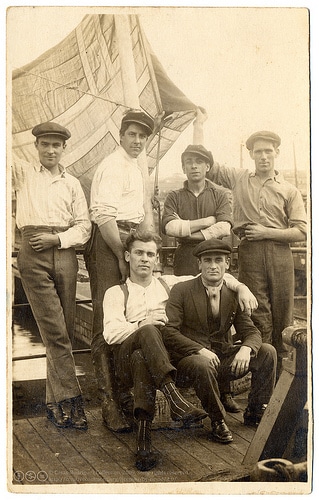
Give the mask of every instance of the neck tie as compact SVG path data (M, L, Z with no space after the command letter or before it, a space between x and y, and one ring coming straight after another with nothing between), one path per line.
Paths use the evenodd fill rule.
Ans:
M214 287L208 286L207 288L208 294L210 301L212 312L214 318L218 317L219 313L220 292L220 287Z

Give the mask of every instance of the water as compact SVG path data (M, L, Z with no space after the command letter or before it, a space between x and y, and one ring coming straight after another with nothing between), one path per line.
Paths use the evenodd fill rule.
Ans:
M38 328L28 307L14 310L12 329L12 382L22 381L41 380L46 378L46 366L45 349L40 336ZM90 363L89 355L75 355L76 369L77 376L84 376L89 369L88 363ZM28 358L26 359L20 359L15 361L15 358ZM74 346L74 348L79 348L79 346Z

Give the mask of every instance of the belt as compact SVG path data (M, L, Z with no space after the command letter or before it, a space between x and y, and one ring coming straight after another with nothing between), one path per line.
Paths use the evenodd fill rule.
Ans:
M120 230L129 232L138 228L139 224L137 223L132 222L128 221L117 220L116 222L119 229Z
M55 233L68 231L69 227L63 226L49 226L41 225L37 226L33 225L28 225L20 228L20 231L23 233L32 231L39 232L46 232L55 234Z

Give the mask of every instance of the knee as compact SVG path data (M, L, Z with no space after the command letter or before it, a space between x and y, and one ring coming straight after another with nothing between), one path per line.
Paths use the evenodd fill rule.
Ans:
M217 377L217 371L211 363L209 359L203 356L199 355L196 355L192 356L192 361L194 372L200 375L202 375L206 376L207 375Z
M268 343L262 343L258 354L262 360L268 364L275 366L277 362L277 354L276 350L274 346Z
M158 339L158 338L162 339L162 337L161 333L157 327L153 325L144 325L146 326L142 326L139 330L139 339L145 340L151 342L154 340L152 339Z

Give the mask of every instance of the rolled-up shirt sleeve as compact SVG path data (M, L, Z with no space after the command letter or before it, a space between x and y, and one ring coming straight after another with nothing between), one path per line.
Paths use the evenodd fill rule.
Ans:
M91 221L90 221L88 208L85 196L81 186L79 182L75 182L72 191L72 207L71 205L72 218L70 222L70 227L67 231L59 233L58 234L60 241L60 248L63 249L83 245L89 240L91 233Z

